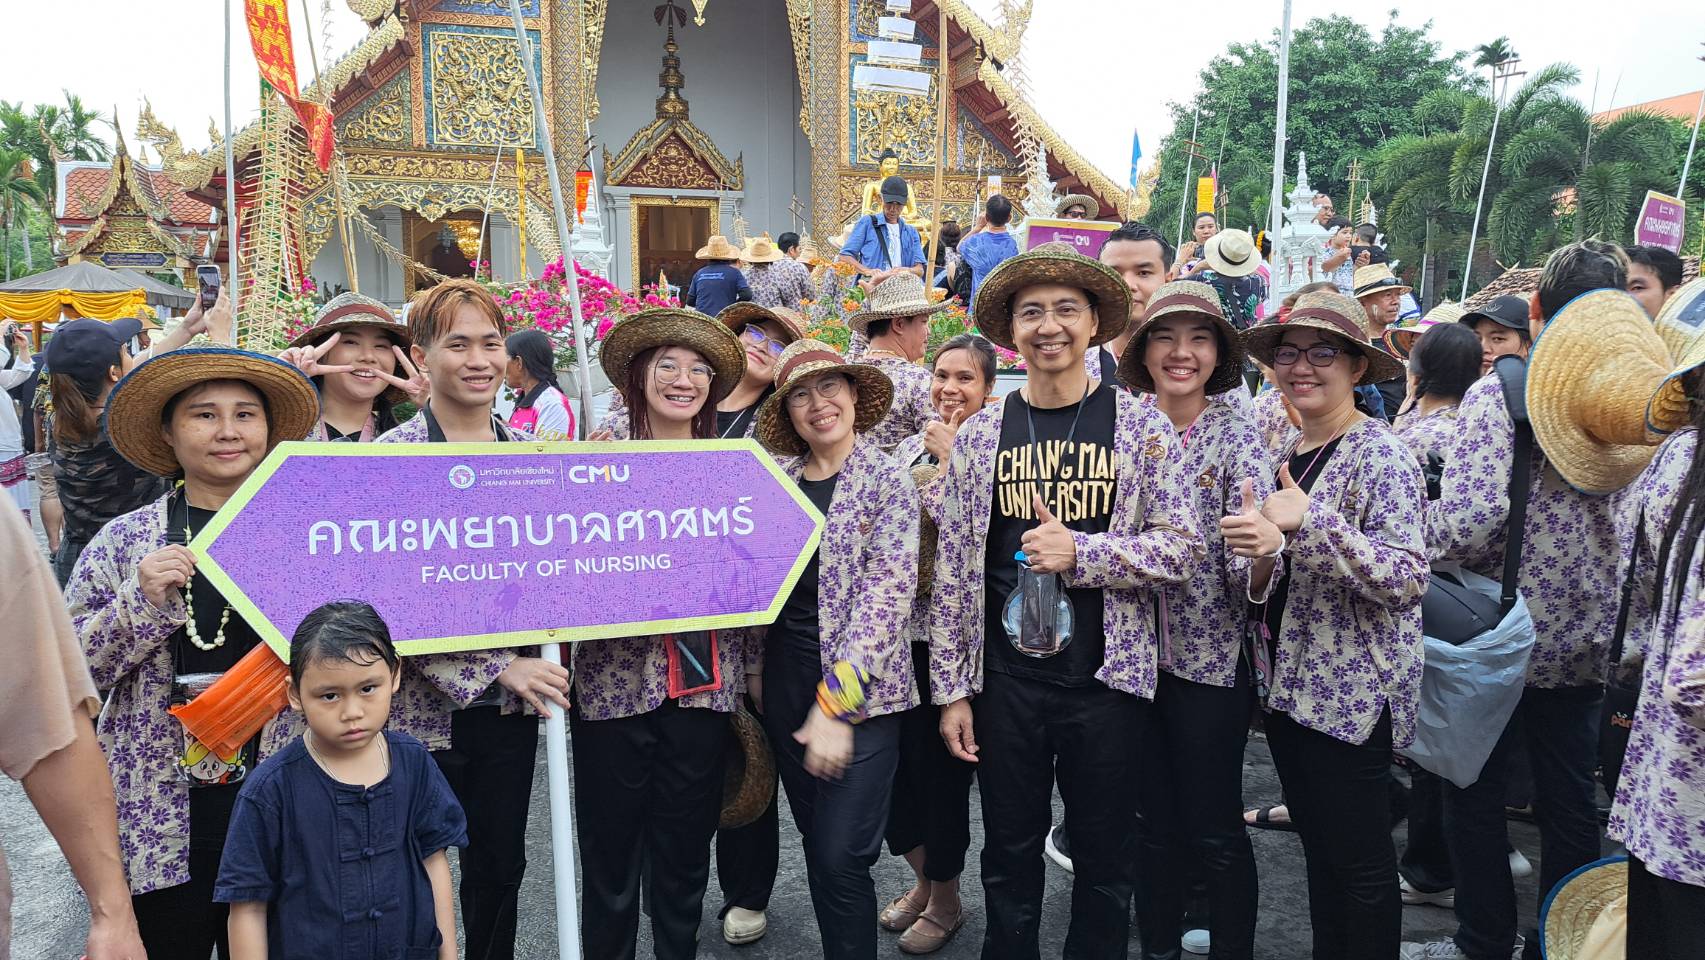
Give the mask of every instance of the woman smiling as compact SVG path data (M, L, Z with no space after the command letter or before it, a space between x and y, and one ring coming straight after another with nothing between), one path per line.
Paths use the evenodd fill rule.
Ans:
M309 376L322 395L322 415L309 440L369 442L398 425L392 410L406 399L419 406L427 400L428 384L407 355L412 342L406 325L398 322L386 304L358 294L342 293L318 310L314 325L294 339L280 357Z

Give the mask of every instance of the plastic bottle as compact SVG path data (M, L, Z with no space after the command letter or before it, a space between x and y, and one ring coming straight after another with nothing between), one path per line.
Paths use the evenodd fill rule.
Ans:
M1018 581L1003 610L1003 625L1015 649L1028 657L1045 658L1058 654L1072 641L1074 624L1073 610L1069 599L1061 588L1058 575L1053 573L1040 573L1032 569L1023 551L1014 554L1019 567Z

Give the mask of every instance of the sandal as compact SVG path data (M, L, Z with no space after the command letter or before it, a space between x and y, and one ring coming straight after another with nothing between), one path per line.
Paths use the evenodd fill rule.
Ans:
M950 926L946 926L933 918L923 914L902 934L897 943L901 952L910 955L926 955L940 950L952 940L964 925L965 919L965 911L962 907ZM922 925L927 923L935 932L924 930Z
M891 932L901 933L907 931L927 907L927 901L924 907L915 906L908 896L912 891L908 891L897 897L879 913L879 923L882 928Z
M1271 805L1258 808L1255 812L1255 819L1251 821L1245 820L1246 826L1267 830L1286 832L1296 832L1297 828L1294 823L1288 820L1284 821L1276 821L1272 819L1272 812L1277 808L1285 805Z

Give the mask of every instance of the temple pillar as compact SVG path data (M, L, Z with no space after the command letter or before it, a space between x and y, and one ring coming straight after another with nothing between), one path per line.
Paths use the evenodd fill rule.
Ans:
M837 174L840 165L838 133L844 96L840 88L841 39L848 27L843 0L812 0L810 32L810 72L809 95L811 160L811 229L820 244L839 230Z

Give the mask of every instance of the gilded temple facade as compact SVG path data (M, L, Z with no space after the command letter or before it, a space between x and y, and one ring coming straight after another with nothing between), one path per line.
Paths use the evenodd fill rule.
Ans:
M497 280L521 280L523 232L528 274L559 253L539 138L551 136L567 193L581 180L587 213L575 232L576 250L626 288L691 271L691 254L711 233L834 236L858 211L861 187L875 176L882 151L893 149L925 215L935 220L969 220L988 175L999 175L1015 200L1028 180L1100 199L1103 219L1131 215L1140 201L1070 148L1037 113L1022 93L1020 45L1031 2L1002 2L1000 23L986 21L960 0L913 0L911 12L923 50L917 69L934 73L942 56L949 62L944 192L938 204L933 182L940 105L934 88L925 95L861 92L851 80L877 38L885 0L693 0L685 18L659 23L656 4L602 0L523 0L524 23L546 95L546 129L536 130L507 0L347 0L369 32L304 91L306 98L330 103L336 120L341 185L312 165L290 113L276 102L235 138L240 233L285 231L296 252L277 264L243 262L264 283L290 284L309 274L328 290L352 287L344 251L347 242L361 291L399 305L419 287L483 259ZM140 132L161 153L165 173L188 195L219 209L227 188L222 143L194 153L145 112ZM947 36L937 37L937 2L948 16ZM340 192L351 221L341 229L336 214Z

